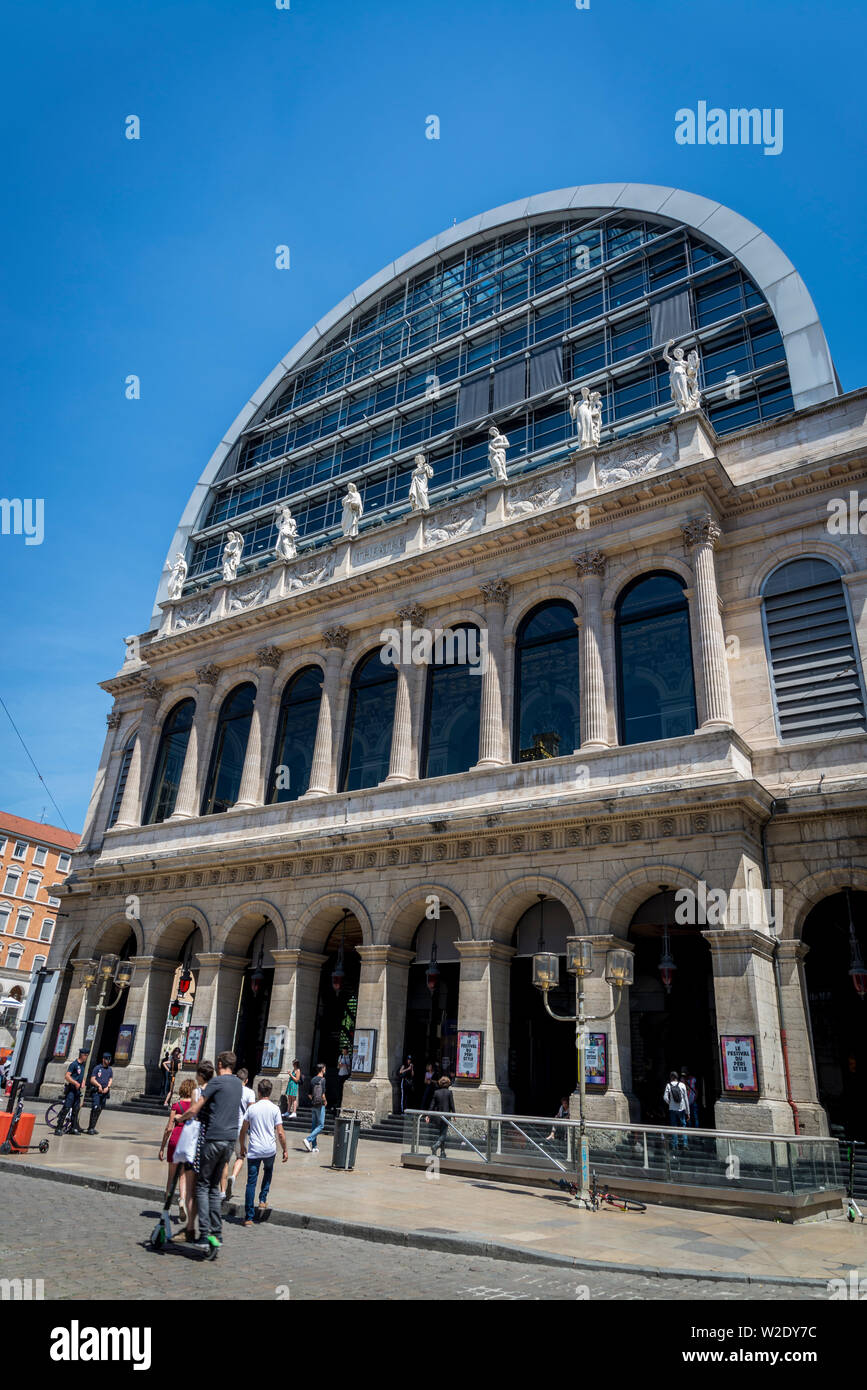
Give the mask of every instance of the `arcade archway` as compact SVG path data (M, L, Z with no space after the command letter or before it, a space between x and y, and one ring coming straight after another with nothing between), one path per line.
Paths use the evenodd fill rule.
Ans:
M675 924L676 896L673 889L647 899L634 914L628 936L634 947L634 980L629 999L633 1091L639 1106L640 1123L668 1123L669 1116L663 1098L670 1071L686 1069L696 1077L700 1126L714 1127L714 1105L720 1094L720 1082L712 958L699 926ZM670 966L665 960L667 938Z
M326 1095L336 1099L340 1093L338 1082L338 1059L344 1048L351 1052L357 1011L361 968L361 958L355 948L363 944L362 929L356 917L347 908L329 934L323 948L326 959L322 964L311 1055L306 1069L309 1075L317 1063L326 1064ZM302 1058L302 1070L306 1064Z
M277 929L267 918L252 936L247 954L248 963L243 975L233 1045L236 1056L236 1066L246 1068L251 1079L259 1073L265 1045L265 1037L276 963L271 952L278 947Z
M546 898L527 909L517 923L511 944L516 952L511 964L509 1079L515 1098L515 1113L529 1115L555 1115L562 1098L576 1090L577 1060L574 1029L552 1019L545 1009L541 994L532 984L532 956L542 950L560 957L560 988L549 991L548 998L554 1012L563 1015L573 1014L575 1006L575 983L566 968L566 937L580 934L565 906L554 898Z
M414 1058L416 1100L423 1100L423 1078L427 1062L432 1061L437 1076L444 1073L453 1077L455 1072L460 971L460 958L455 943L460 937L459 923L451 909L442 905L439 920L423 918L413 938L415 957L408 974L406 1022L403 1054Z
M819 1100L827 1111L831 1132L867 1143L867 998L859 997L851 971L850 908L852 929L862 962L867 961L867 892L837 893L816 904L805 921L802 937L809 949L804 964Z

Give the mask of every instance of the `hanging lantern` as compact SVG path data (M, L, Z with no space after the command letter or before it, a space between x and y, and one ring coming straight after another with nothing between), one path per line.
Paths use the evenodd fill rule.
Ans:
M188 992L192 979L192 975L188 967L185 967L179 979L177 988L180 995L184 995Z
M170 1014L172 1019L176 1019L181 1009L181 1004L177 1001L173 1001L170 1006Z
M431 949L431 956L426 976L427 987L432 996L436 992L440 977L440 971L438 965L436 943L434 939Z
M666 994L670 994L675 971L677 967L673 959L670 948L669 929L665 904L663 904L663 951L658 967L662 983ZM659 885L660 894L665 894L668 890L666 885Z
M341 942L338 952L337 962L331 976L332 987L336 995L339 995L343 986L345 978L344 961L344 956L346 921L348 914L348 909L344 909L342 924Z

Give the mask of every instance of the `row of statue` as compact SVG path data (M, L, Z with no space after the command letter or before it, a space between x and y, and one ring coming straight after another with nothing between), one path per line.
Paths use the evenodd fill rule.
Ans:
M674 340L669 340L663 352L663 360L668 364L671 397L681 414L701 408L701 394L698 381L699 355L695 346L686 357L685 350L678 346L670 353ZM602 397L599 391L582 386L580 398L569 392L569 412L576 425L579 450L599 447L602 425ZM409 490L409 501L413 512L427 512L430 506L428 490L434 470L424 453L415 455ZM275 556L289 562L297 557L298 526L289 506L284 504L277 508L277 534ZM489 428L488 463L493 479L503 483L508 482L507 455L510 440L496 425ZM344 538L352 539L358 536L364 505L356 484L350 482L342 502L341 527ZM223 581L234 581L237 577L244 549L244 537L239 531L229 531L226 535L221 561ZM168 597L173 600L181 597L189 569L182 552L178 552L169 582Z

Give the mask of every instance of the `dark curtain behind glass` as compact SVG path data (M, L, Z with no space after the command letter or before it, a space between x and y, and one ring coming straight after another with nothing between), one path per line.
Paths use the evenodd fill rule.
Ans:
M322 673L319 668L309 668L299 673L287 686L281 704L275 747L270 776L268 802L273 803L294 800L305 794L309 786L321 699ZM284 770L278 776L278 768Z
M218 814L230 809L238 799L256 692L255 686L251 683L237 687L224 701L219 717L208 785L201 814Z
M157 756L144 824L155 823L164 820L173 813L177 795L195 710L195 700L189 699L182 702L171 711L164 724Z
M358 664L353 676L346 732L346 750L341 790L348 791L375 786L386 779L389 770L397 676L394 666L382 663L379 648Z
M428 681L424 753L421 768L421 777L452 775L466 771L478 762L481 691L483 677L478 661L474 671L468 663L444 660L430 666L427 676ZM477 630L473 629L467 639L475 644L471 650L474 657L480 652ZM447 658L451 653L449 648L443 648Z

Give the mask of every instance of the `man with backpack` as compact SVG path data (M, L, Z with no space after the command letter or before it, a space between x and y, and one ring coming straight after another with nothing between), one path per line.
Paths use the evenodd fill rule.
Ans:
M312 1078L310 1094L313 1124L310 1134L303 1140L305 1147L309 1152L318 1153L317 1137L325 1127L325 1117L327 1098L325 1091L325 1064L319 1063Z
M688 1124L689 1110L689 1103L687 1089L680 1081L676 1071L672 1071L664 1093L664 1101L669 1110L669 1123L676 1128L686 1128ZM672 1140L672 1150L677 1150L679 1139L681 1148L687 1149L687 1140L685 1135L681 1136L675 1134Z

